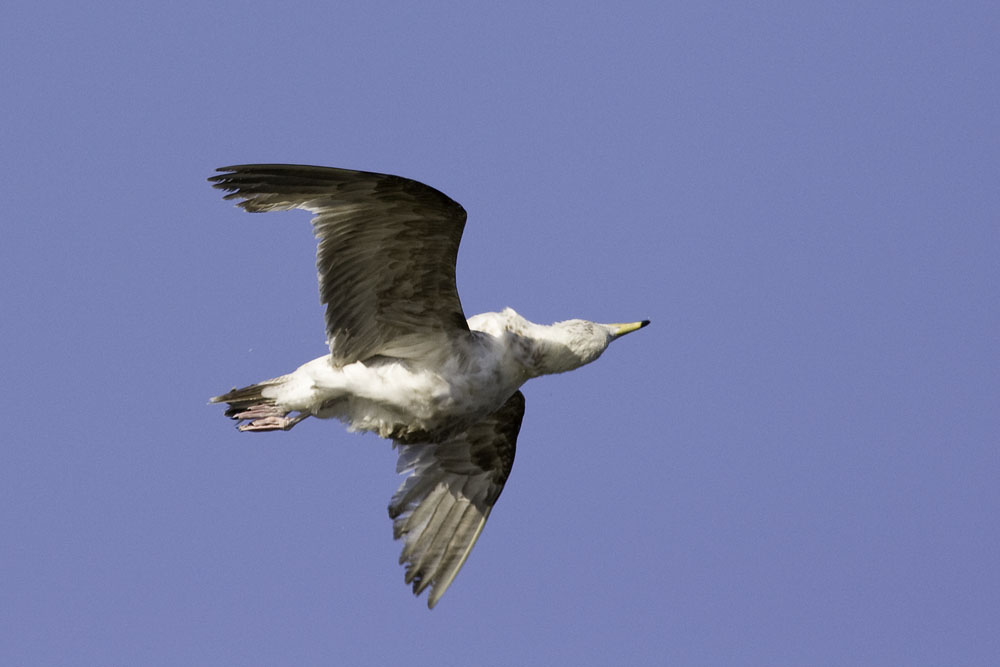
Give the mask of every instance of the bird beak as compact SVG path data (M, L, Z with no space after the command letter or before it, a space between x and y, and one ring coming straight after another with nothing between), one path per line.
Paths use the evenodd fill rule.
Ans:
M648 320L644 320L640 322L626 323L617 323L608 325L612 330L612 338L614 339L647 326L651 322Z

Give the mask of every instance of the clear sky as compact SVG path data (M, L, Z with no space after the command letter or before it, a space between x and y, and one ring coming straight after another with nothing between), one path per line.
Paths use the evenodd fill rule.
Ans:
M0 185L3 197L0 506L0 661L4 664L338 664L342 665L987 664L1000 662L1000 186L1000 10L995 2L677 3L10 2L0 8ZM291 370L326 349L307 214L246 215L204 182L217 166L248 162L294 162L389 172L415 178L447 192L470 212L457 269L467 314L512 306L531 320L653 321L653 325L614 344L598 362L574 373L531 381L514 473L465 569L433 612L405 586L385 506L399 482L388 443L313 419L288 433L240 434L207 397Z

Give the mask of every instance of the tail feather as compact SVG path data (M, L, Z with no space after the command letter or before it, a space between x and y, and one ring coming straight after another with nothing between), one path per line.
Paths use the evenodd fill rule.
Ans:
M240 430L266 431L271 430L288 430L306 416L304 413L289 419L287 415L292 411L279 405L275 399L264 395L263 391L268 387L279 385L284 381L286 376L277 378L240 388L236 388L224 394L209 399L211 403L225 403L229 405L224 415L240 422L238 426Z
M280 379L274 379L240 388L235 388L226 393L209 399L211 403L228 403L229 407L226 411L226 416L233 417L238 413L257 406L275 406L275 399L264 397L263 388L280 384Z

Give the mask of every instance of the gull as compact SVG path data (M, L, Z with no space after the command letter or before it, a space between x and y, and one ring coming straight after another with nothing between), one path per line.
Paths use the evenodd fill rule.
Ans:
M607 325L575 318L545 326L530 322L509 308L465 318L456 287L456 258L467 215L462 206L431 186L398 176L337 168L280 164L253 164L219 168L209 181L249 213L301 209L313 213L312 228L318 240L317 265L329 353L308 362L292 372L211 398L212 403L228 403L225 415L237 421L240 431L261 432L290 429L307 417L339 419L352 431L366 431L391 440L398 451L397 473L408 475L387 506L395 538L404 540L399 561L416 596L429 587L428 607L434 608L467 559L510 475L525 405L520 386L531 378L574 370L597 359L612 341L649 324L648 320Z

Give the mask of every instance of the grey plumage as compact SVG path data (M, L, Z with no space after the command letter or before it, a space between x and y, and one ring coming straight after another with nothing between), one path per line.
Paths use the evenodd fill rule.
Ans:
M395 443L400 452L396 471L410 475L393 497L388 508L390 518L394 520L394 537L405 541L399 564L407 564L406 583L412 583L414 593L419 594L428 586L433 587L427 603L433 607L464 563L502 490L511 470L525 405L523 394L517 390L501 408L465 431L442 442L404 445Z
M219 168L224 173L210 178L214 187L230 192L224 199L241 199L238 205L251 213L299 208L314 213L313 228L318 241L317 257L321 302L326 305L327 336L333 360L343 365L378 355L406 358L420 355L431 342L447 347L451 336L469 333L455 283L455 263L467 215L463 207L432 187L396 176L335 168L294 165L244 165Z

